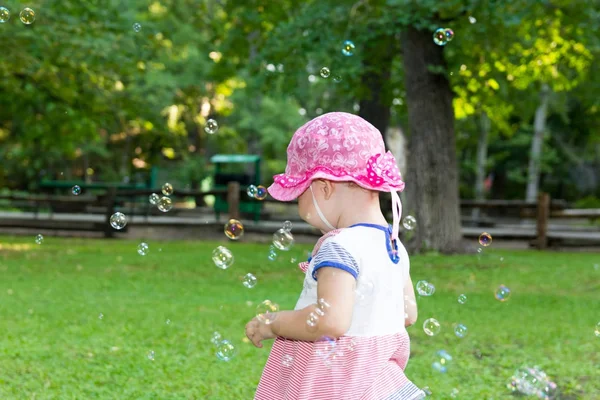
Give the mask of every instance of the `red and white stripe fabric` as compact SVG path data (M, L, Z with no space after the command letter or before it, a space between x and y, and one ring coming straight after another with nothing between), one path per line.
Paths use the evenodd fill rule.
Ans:
M370 400L403 399L409 400L421 398L423 392L408 380L404 372L410 353L410 342L407 331L395 334L375 337L345 336L333 341L307 342L277 338L274 343L255 396L255 400Z

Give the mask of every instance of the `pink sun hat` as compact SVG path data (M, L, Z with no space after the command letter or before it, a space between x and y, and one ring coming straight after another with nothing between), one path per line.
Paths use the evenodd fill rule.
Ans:
M401 207L397 191L402 191L405 185L398 169L396 160L391 152L385 152L385 146L381 133L370 123L358 116L342 112L331 112L313 119L298 129L293 136L287 150L287 163L285 172L274 176L274 183L267 189L272 197L281 201L291 201L299 197L310 185L313 180L322 179L341 182L346 181L353 182L366 189L392 193L394 217L394 238L397 238L399 219Z

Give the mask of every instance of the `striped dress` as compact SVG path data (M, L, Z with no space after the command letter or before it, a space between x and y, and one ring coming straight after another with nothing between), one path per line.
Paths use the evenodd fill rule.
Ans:
M426 395L403 374L410 355L410 341L404 325L404 301L403 286L409 272L408 256L403 246L394 247L390 241L391 228L372 224L358 224L351 227L329 232L318 241L308 261L300 264L300 268L305 272L304 288L295 309L301 309L317 302L317 289L316 272L319 268L334 266L350 273L358 280L351 327L346 334L338 339L326 338L316 342L292 340L279 337L274 343L255 395L255 400L408 400L422 399Z

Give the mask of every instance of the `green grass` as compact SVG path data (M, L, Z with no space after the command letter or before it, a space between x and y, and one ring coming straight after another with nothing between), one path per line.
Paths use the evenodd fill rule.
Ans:
M41 246L34 245L34 238L1 237L0 248L0 399L252 399L271 344L260 350L242 341L245 323L252 317L256 303L268 298L279 303L283 309L293 308L302 286L302 273L290 261L291 256L302 258L310 246L298 246L274 262L267 261L267 245L229 243L237 262L225 272L212 265L211 252L218 242L149 242L150 252L145 258L135 253L138 242L47 238ZM505 385L514 370L523 364L538 365L562 388L562 399L600 399L600 338L594 336L594 327L600 320L600 272L592 266L600 262L598 254L501 251L487 250L482 256L420 256L411 258L413 282L426 278L437 286L434 296L419 300L419 322L408 330L412 339L412 355L406 373L418 386L429 386L437 399L448 398L452 388L459 388L461 399L511 399ZM227 363L216 359L210 337L216 329L237 346L237 356ZM443 375L430 368L437 350L445 349L455 357L449 371ZM441 334L428 338L421 328L425 318L434 317L442 324ZM493 292L500 283L511 287L513 297L503 304L494 299ZM249 271L255 274L260 282L251 290L242 286L241 277ZM452 323L463 322L470 331L463 340L453 336ZM467 293L468 303L459 306L457 295ZM148 360L148 351L155 351L155 361Z

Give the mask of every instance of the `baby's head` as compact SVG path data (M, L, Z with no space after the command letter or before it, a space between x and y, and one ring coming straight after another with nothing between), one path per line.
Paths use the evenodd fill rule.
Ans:
M267 190L276 200L289 201L299 198L299 210L301 217L314 226L324 231L335 229L339 211L350 204L357 204L377 200L379 191L392 192L394 215L394 236L397 237L400 203L396 191L402 191L404 187L394 156L390 152L386 153L382 135L375 127L356 115L340 112L325 114L310 121L297 130L292 138L287 150L287 165L284 173L275 176L273 185ZM311 211L317 212L317 216L312 215Z

